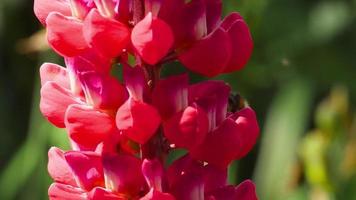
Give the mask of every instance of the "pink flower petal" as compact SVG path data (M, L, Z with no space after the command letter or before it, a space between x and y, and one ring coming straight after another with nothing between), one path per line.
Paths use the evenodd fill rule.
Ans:
M118 109L116 117L116 122L118 129L123 131L126 136L136 142L143 144L154 135L158 128L160 124L161 120L159 114L155 108L150 105L143 102L136 101L130 98Z
M204 0L206 7L207 29L208 33L212 32L217 26L220 21L220 19L222 12L222 0Z
M65 158L72 171L74 174L78 184L81 185L79 186L87 191L88 191L97 186L104 186L104 183L103 170L101 158L98 154L91 152L70 151L65 153Z
M176 145L176 147L180 147L188 149L192 149L199 145L203 142L208 131L208 118L206 113L199 107L197 105L193 106L189 106L184 110L178 113L163 123L164 134L171 143Z
M152 18L152 13L148 13L145 18L135 25L132 31L131 38L132 43L136 51L142 58L146 62L151 65L157 64L163 57L167 55L172 46L174 42L174 37L172 31L168 25L164 21L157 18Z
M137 101L143 101L143 98L145 93L148 89L143 68L140 66L131 67L126 64L123 64L123 71L124 83L129 93L130 97Z
M162 1L159 12L158 17L166 22L171 28L173 32L175 40L175 47L179 49L186 47L190 43L194 42L206 36L207 35L206 18L206 11L204 1L200 0L196 1L181 1L183 0L173 1L166 0Z
M87 103L101 109L117 109L124 102L127 97L127 93L124 87L120 84L116 78L110 76L110 75L98 73L94 71L90 71L88 72L84 72L79 74L79 79L82 84L84 88L84 92L86 97Z
M155 190L162 191L162 181L164 170L162 165L157 159L153 160L151 160L145 159L142 164L142 172L144 176L149 187L149 188L153 188Z
M222 187L214 191L208 193L206 196L211 199L216 200L237 200L235 199L244 200L258 200L255 189L255 186L253 182L249 180L246 180L235 187L230 185Z
M246 155L251 149L255 143L259 132L257 121L253 111L248 108L246 108L241 111L237 112L235 118L228 118L221 123L215 130L207 135L206 139L201 146L197 147L194 151L190 152L195 159L202 160L222 168L226 168L233 160L238 159Z
M198 176L203 180L204 184L204 191L209 192L216 189L226 185L227 181L227 169L221 169L209 164L205 164L199 161L194 160L190 155L185 155L172 163L169 167L166 173L169 185L171 186L175 184L175 182L179 181L180 177L185 174L194 174Z
M72 15L71 11L70 4L69 0L54 0L50 1L46 0L34 0L34 12L36 16L43 25L45 25L47 16L52 12L57 12L62 14L65 16L70 16Z
M107 188L117 193L124 193L130 195L134 195L138 193L145 185L145 181L143 176L141 172L141 161L137 158L133 156L125 155L104 155L103 160L106 188Z
M163 119L167 119L176 113L181 111L188 106L188 74L182 74L184 75L172 76L167 78L159 81L155 88L152 94L152 99L153 103L160 113Z
M216 76L222 72L229 61L231 57L231 47L229 35L221 28L219 28L206 37L201 40L197 41L192 47L185 50L179 55L179 59L185 67L197 73L210 77Z
M115 122L115 118L106 113L99 111L87 106L83 105L71 105L67 110L65 117L65 124L70 137L70 138L83 147L85 147L89 150L94 150L98 144L106 140L109 136L118 132L116 126Z
M87 200L87 196L86 192L81 189L77 187L74 187L72 186L59 183L53 183L49 188L48 192L49 198L51 200Z
M76 104L81 103L76 100L75 100L70 91L62 87L56 83L51 81L46 83L42 86L41 91L40 109L42 113L51 123L60 128L64 128L65 127L64 122L64 116L67 109L69 105L74 104Z
M165 193L152 189L143 197L139 199L142 200L175 200L175 197L168 193Z
M231 116L230 117L235 120L236 124L240 125L239 126L240 132L241 148L235 159L239 159L243 157L252 149L256 142L259 135L259 128L255 112L249 107L247 107L237 112Z
M56 64L50 63L44 63L40 68L41 85L43 86L46 82L51 81L55 82L56 83L62 87L68 89L70 89L70 82L68 73L66 68L64 68Z
M112 192L103 188L99 187L96 187L90 192L88 196L89 196L88 200L127 200L127 198L118 196Z
M253 182L249 180L246 180L238 185L235 190L236 190L236 195L239 199L244 200L258 200L257 194L256 193L255 186Z
M47 39L51 47L59 54L65 57L70 57L78 55L84 52L88 47L87 43L84 39L82 29L83 23L76 19L71 17L67 17L59 13L50 13L46 20L47 28Z
M207 113L209 121L209 131L211 131L217 126L226 118L227 112L228 98L230 94L231 89L229 85L222 81L205 81L189 86L189 104L196 103Z
M58 148L54 147L53 147L49 150L48 155L48 171L50 175L54 180L56 182L65 184L73 186L77 186L74 176L64 157L64 152Z
M184 174L180 176L178 180L173 185L171 189L172 194L177 198L175 199L184 200L204 200L204 182L202 178L202 177L192 173L184 173Z
M243 20L243 18L239 19L236 16L237 20L231 24L231 26L226 29L230 37L230 38L232 45L232 53L231 58L229 62L224 70L224 73L227 73L242 69L246 64L250 58L252 53L253 47L253 43L251 34L247 25ZM235 13L235 15L239 15L237 14ZM233 14L230 15L234 15L234 12Z
M102 53L109 58L113 58L119 56L122 52L124 48L126 48L129 43L129 38L130 34L128 29L125 25L120 22L113 19L108 18L101 16L99 12L95 9L93 9L86 18L84 22L83 31L85 39L90 45L98 51Z

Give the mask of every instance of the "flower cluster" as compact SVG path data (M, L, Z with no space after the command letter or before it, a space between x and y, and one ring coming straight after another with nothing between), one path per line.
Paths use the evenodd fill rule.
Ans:
M188 75L184 74L160 78L160 71L165 63L177 60L192 71L210 77L239 70L247 63L252 51L252 39L247 25L238 13L232 13L221 20L222 0L41 0L34 0L34 9L36 16L46 28L48 43L58 54L64 57L66 68L50 63L43 64L40 69L41 83L41 96L40 109L43 115L55 126L66 129L72 148L69 152L53 147L49 151L48 171L55 182L49 187L49 196L51 200L227 200L257 200L254 184L248 180L237 186L227 185L227 168L231 162L244 156L252 149L258 137L259 129L254 111L249 106L241 106L233 109L229 108L230 87L222 81L206 81L190 85ZM187 153L172 163L167 163L167 156L173 149L184 149ZM123 74L122 81L111 74L112 68L121 67Z

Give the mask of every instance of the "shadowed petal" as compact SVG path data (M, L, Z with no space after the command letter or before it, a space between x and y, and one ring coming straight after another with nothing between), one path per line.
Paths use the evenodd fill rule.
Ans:
M153 105L155 105L163 119L167 119L176 113L181 111L188 106L188 77L187 73L182 75L172 76L165 79L160 80L154 89L152 96Z
M142 200L175 200L175 197L168 193L165 193L152 189L143 197L139 199Z
M141 161L137 158L133 156L125 155L104 155L103 159L103 163L105 176L105 183L107 188L117 193L123 193L131 195L137 194L142 188L145 184L144 178L141 172Z
M201 108L196 105L188 107L184 110L174 115L174 116L163 123L164 133L167 138L171 143L176 145L176 147L182 147L188 149L192 149L199 145L203 142L208 131L208 118L206 113Z

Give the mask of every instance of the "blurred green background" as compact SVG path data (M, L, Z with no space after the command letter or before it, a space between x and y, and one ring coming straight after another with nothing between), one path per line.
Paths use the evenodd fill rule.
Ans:
M247 99L250 105L256 110L261 128L261 135L258 144L248 156L232 165L229 177L230 183L238 183L247 178L252 178L256 183L258 195L261 200L333 200L356 200L356 39L356 0L224 0L225 12L240 11L250 26L255 45L253 57L245 69L239 72L218 77L230 83L234 89ZM47 188L51 181L46 172L47 151L50 146L67 147L65 135L62 130L56 129L43 119L39 113L39 86L38 69L42 62L49 62L63 63L62 59L46 48L42 32L38 32L41 28L32 11L32 0L0 0L0 200L20 199L25 200L36 200L47 199Z

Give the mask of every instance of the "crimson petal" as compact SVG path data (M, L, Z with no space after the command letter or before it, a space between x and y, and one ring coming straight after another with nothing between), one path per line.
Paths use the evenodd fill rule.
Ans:
M115 123L115 118L105 113L84 105L71 105L67 110L65 117L65 124L70 137L74 141L82 147L85 147L89 150L95 150L96 146L100 143L104 141L112 134L116 133L117 129Z
M145 18L135 25L132 31L131 37L132 43L136 51L142 58L145 62L151 65L157 64L163 57L167 55L172 46L174 42L174 38L173 33L170 27L164 21L157 18L153 18L152 13L148 13Z
M95 9L93 9L86 18L84 22L83 31L85 39L90 45L98 51L102 53L109 58L113 58L119 56L122 52L124 48L126 48L129 43L129 36L130 34L128 29L125 25L120 22L113 19L108 18L101 16L99 12Z
M82 22L76 19L71 17L67 17L59 13L50 13L46 20L47 26L47 39L51 47L59 54L65 57L71 57L79 55L85 51L89 47L84 39L82 30L83 24Z
M193 71L209 77L215 76L221 73L224 69L226 65L229 61L231 57L231 47L229 35L221 28L219 28L206 37L201 40L197 41L192 47L185 50L179 55L179 59L185 67Z
M201 108L196 105L188 107L184 110L178 113L168 120L163 123L164 134L171 143L176 145L176 147L181 147L185 148L189 150L194 148L199 145L203 142L208 131L208 118L206 113Z
M154 135L160 124L161 120L158 111L152 106L143 102L132 100L134 99L130 98L118 109L116 117L116 123L119 130L122 130L127 137L141 144L143 144Z
M51 81L46 83L42 86L41 91L40 109L42 113L51 123L60 128L64 128L65 127L64 123L64 119L65 113L69 105L74 104L78 104L79 102L75 100L70 91L62 87L56 83Z
M184 75L173 76L159 81L154 90L152 96L153 105L157 108L161 115L163 119L167 119L176 113L181 111L188 106L188 74L182 74Z

